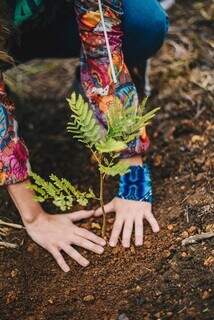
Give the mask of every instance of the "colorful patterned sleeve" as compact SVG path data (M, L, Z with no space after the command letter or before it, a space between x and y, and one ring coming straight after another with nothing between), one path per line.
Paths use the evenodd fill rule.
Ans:
M125 108L134 105L138 105L138 100L137 91L126 65L124 62L124 58L122 50L122 41L123 33L121 23L121 18L123 13L121 0L103 0L102 5L104 20L112 56L112 58L115 72L116 70L117 84L113 79L110 67L110 64L102 22L97 0L75 0L75 8L79 27L79 31L82 43L81 64L81 82L85 93L95 114L101 125L105 127L106 123L105 118L105 114L112 102L115 96L119 98ZM141 135L129 144L128 149L122 155L126 157L132 156L138 154L142 154L149 148L149 140L145 130L142 129Z
M28 156L28 151L22 139L18 135L18 126L13 114L14 112L14 103L10 101L6 94L5 87L2 77L0 72L0 185L7 185L12 184L26 180L28 176L29 167Z

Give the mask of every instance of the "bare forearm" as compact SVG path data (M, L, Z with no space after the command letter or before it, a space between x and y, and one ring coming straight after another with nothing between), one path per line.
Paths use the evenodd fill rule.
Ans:
M27 181L7 186L8 191L10 195L20 214L24 224L26 224L34 222L43 211L43 210L40 204L34 200L34 195L35 195L33 191L28 189L27 186L30 182L28 179Z

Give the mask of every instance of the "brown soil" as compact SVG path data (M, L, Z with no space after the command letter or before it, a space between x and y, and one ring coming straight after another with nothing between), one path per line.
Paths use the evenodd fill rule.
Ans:
M83 252L91 261L89 268L83 269L70 260L71 273L63 274L56 265L51 256L31 241L23 230L19 231L10 230L5 240L19 244L18 249L0 249L0 320L95 320L146 320L153 319L212 320L214 316L214 238L185 247L181 245L182 239L201 232L214 231L213 166L214 155L213 144L214 140L213 109L211 92L213 88L210 75L213 62L211 52L213 47L211 15L213 11L212 1L186 1L180 1L172 11L172 27L166 44L157 57L153 60L152 77L154 92L154 103L162 108L151 129L153 144L150 154L150 161L153 166L155 201L154 212L161 225L161 231L157 236L153 235L149 227L145 231L144 247L138 249L132 246L130 251L123 249L120 245L114 249L107 248L101 258L91 253ZM44 174L53 172L71 178L83 186L93 185L97 189L97 180L95 170L83 147L71 141L64 129L68 114L64 106L59 105L55 108L37 102L34 106L26 107L20 106L20 117L27 142L30 148L34 170ZM1 215L13 221L18 221L17 214L5 192L0 198ZM114 193L110 180L106 188L106 200L110 200ZM110 232L113 220L109 215L108 222L108 233ZM83 224L90 229L94 219Z

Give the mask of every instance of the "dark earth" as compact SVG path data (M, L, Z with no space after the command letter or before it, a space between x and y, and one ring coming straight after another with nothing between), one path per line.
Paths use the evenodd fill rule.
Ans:
M153 234L146 224L144 244L142 248L123 249L120 244L114 249L107 247L102 257L80 250L92 262L85 270L67 258L72 271L65 275L58 267L50 255L30 240L24 229L5 228L0 225L0 240L19 245L14 249L0 247L0 320L151 320L155 319L210 320L214 319L214 237L186 246L182 246L182 240L190 236L207 232L214 232L214 190L213 186L214 174L214 110L212 93L214 89L213 77L213 50L214 46L213 31L214 5L212 1L177 1L177 5L171 10L171 28L166 43L159 53L152 61L151 77L153 93L149 104L162 107L150 128L152 146L148 156L153 169L155 201L153 209L162 229L158 235ZM36 99L21 99L16 96L18 117L31 155L31 163L34 170L44 176L53 172L60 176L67 177L86 190L91 184L96 191L98 187L98 178L93 162L83 146L72 140L65 128L70 113L63 99L56 102L52 98ZM0 217L5 221L21 223L19 217L6 192L2 190L0 197ZM112 198L117 184L110 179L106 184L105 195L106 202ZM82 224L99 234L102 221L94 218ZM107 234L109 238L113 221L111 214L108 218ZM59 78L55 73L55 83ZM63 74L59 79L63 84Z

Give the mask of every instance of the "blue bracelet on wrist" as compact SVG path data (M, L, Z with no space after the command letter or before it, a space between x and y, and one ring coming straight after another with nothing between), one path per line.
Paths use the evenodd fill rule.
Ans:
M130 171L124 175L120 177L119 185L119 189L117 194L116 196L123 199L141 201L152 203L152 183L150 171L148 164L144 164L141 166L132 166L130 167Z

